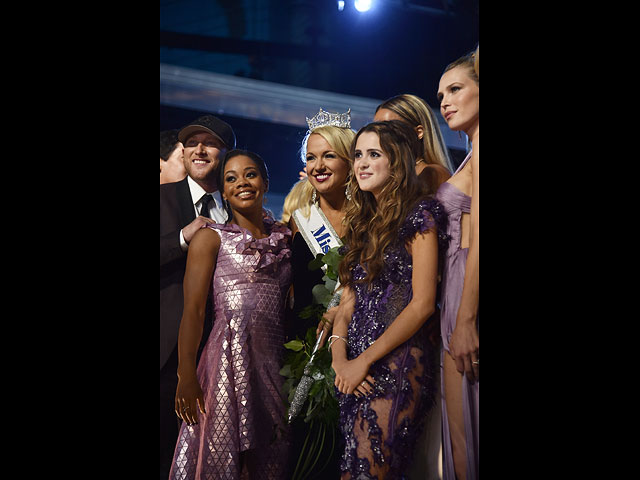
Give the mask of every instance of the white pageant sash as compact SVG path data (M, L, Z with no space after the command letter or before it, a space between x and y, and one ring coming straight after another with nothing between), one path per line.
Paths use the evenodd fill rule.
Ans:
M331 248L344 245L322 211L315 203L310 206L310 214L308 218L303 215L300 209L295 210L292 215L299 231L302 235L310 250L315 258L319 254L326 254ZM341 282L337 281L334 291L334 295L329 304L328 308L338 305L343 290L338 290ZM326 265L322 265L322 269L326 272Z
M300 209L295 210L292 215L297 225L299 230L314 256L318 254L325 254L332 248L338 246L342 246L342 243L332 226L320 208L315 204L310 205L310 213L309 218L304 217Z

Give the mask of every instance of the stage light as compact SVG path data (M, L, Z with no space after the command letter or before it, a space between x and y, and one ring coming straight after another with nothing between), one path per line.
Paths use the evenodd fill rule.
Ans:
M337 2L338 10L343 12L345 4L344 0L338 0Z
M371 0L355 0L354 5L356 9L360 12L364 12L368 11L371 7Z

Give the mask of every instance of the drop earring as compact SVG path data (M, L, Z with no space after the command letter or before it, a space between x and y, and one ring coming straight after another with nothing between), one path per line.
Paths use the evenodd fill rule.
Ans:
M311 199L311 204L315 204L317 199L317 192L315 188L314 187Z

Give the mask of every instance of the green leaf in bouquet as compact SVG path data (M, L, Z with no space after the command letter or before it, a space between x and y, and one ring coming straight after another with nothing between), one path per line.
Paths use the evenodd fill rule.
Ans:
M286 364L285 366L280 369L279 374L286 377L290 377L291 375L291 366L290 364Z
M317 270L321 268L325 263L323 260L324 255L322 254L317 254L315 258L309 262L308 267L309 270Z
M313 287L312 292L313 298L316 302L325 306L326 307L331 299L332 293L322 284L318 284Z
M302 378L306 364L304 363L300 363L295 366L292 371L294 378L295 378L299 381ZM296 387L297 385L298 382L296 382Z
M307 319L313 317L321 317L325 310L324 306L319 304L312 304L305 307L300 311L299 316L303 319Z
M329 291L333 293L335 289L337 282L337 277L333 279L329 277L329 273L323 277L323 281L325 282L325 288Z
M316 327L311 327L307 329L307 330L305 337L306 344L310 346L311 351L315 345L317 339L316 332Z
M338 272L331 269L327 269L326 273L325 274L322 279L326 284L326 280L330 280L337 281L338 277Z
M299 351L302 350L303 346L304 346L302 342L302 341L296 339L288 342L284 344L285 348L290 349L295 351Z
M315 397L319 395L320 395L322 388L323 390L323 386L322 382L321 382L315 381L317 382L314 382L309 392L309 397Z
M323 262L328 266L328 268L336 272L338 271L339 264L343 257L338 253L339 247L332 247L322 258Z

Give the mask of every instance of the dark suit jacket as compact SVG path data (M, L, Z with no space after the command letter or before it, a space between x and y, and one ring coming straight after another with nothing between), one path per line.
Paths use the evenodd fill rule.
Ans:
M160 370L164 365L177 344L178 331L183 309L183 280L185 272L187 253L180 248L179 235L180 230L196 218L187 179L177 182L160 185Z

